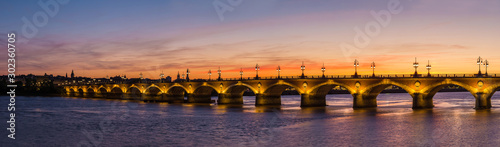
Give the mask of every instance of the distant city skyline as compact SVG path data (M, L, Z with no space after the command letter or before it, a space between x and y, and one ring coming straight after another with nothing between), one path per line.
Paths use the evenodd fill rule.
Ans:
M130 78L138 78L141 71L145 78L158 79L161 72L167 76L176 77L178 72L183 73L189 68L191 79L208 78L208 70L212 71L212 79L217 78L217 69L221 68L223 78L238 78L243 68L243 77L255 77L255 65L260 64L259 77L277 76L276 68L280 66L282 76L297 76L301 74L302 60L306 66L305 75L322 75L321 67L325 64L325 75L354 75L354 59L359 60L358 75L372 75L371 63L376 62L375 74L411 74L415 71L412 65L416 56L420 64L418 70L422 75L427 73L425 67L430 59L431 74L444 74L448 73L471 74L477 73L478 67L476 60L479 56L489 61L488 74L500 73L499 49L500 43L497 39L500 32L500 1L463 1L450 0L434 1L430 0L372 1L276 0L262 1L244 0L240 3L230 4L224 0L196 1L90 1L70 1L66 4L60 4L56 13L49 15L46 25L41 25L31 38L23 35L24 18L29 21L40 12L44 12L44 8L35 1L0 1L1 14L10 14L0 16L0 32L4 34L15 32L18 37L16 74L45 74L64 75L74 70L76 76L99 78L108 76L125 75ZM347 44L358 48L349 53L342 49L342 44ZM7 35L0 35L0 45L6 46ZM383 12L390 12L391 8L401 11L389 14L389 20ZM222 15L216 11L220 9L228 9ZM0 60L6 61L7 56L1 56Z

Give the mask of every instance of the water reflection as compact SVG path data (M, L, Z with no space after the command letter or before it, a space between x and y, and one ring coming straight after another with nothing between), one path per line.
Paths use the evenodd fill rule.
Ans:
M218 104L216 105L218 109L222 109L235 108L243 108L243 105L241 104Z
M244 97L244 104L240 105L147 103L128 100L105 100L56 97L52 98L30 97L19 97L16 101L20 121L16 125L20 128L16 134L23 137L12 143L1 139L1 144L10 144L14 146L75 146L78 142L89 139L82 131L83 129L95 131L106 118L112 118L112 131L105 132L99 146L239 146L396 146L495 146L500 143L499 135L500 129L500 109L496 108L500 105L500 96L493 96L492 104L494 108L490 110L473 110L474 98L468 92L460 93L438 93L434 98L435 108L413 110L411 101L406 94L382 94L377 97L379 104L377 108L352 109L352 95L327 95L327 102L328 106L300 108L300 96L282 96L283 103L279 106L255 106L255 97ZM0 115L7 116L7 110L2 110ZM3 104L9 100L2 97L0 100Z
M258 113L273 112L280 112L281 110L281 106L255 106L255 110L254 112Z
M327 108L325 107L303 107L305 108L300 109L301 114L318 114L327 113Z

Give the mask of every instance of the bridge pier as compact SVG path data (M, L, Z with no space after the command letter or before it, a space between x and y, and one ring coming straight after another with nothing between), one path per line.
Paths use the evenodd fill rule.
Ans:
M352 95L354 99L353 102L353 108L372 108L377 107L376 95L375 97L373 96L365 95L357 93L356 93L352 94Z
M256 94L256 99L255 104L256 106L267 105L281 105L281 95L272 95L260 94Z
M326 100L325 96L312 95L308 94L301 94L301 107L313 107L322 106L326 106Z
M96 93L90 92L88 92L84 94L86 98L87 97L92 98L96 97Z
M187 99L188 102L191 103L209 103L213 102L211 100L211 95L202 95L188 94ZM183 96L182 98L184 98Z
M99 93L94 93L94 96L100 98L105 98L105 94Z
M129 93L125 93L124 95L123 93L122 99L129 100L142 100L142 94Z
M415 93L411 94L412 98L413 98L412 109L421 109L432 108L434 107L433 102L433 98L421 93Z
M163 97L160 101L164 101L170 103L183 103L184 101L184 94L180 95L168 94L163 94L162 98ZM188 95L188 101L190 100Z
M217 103L220 104L243 104L243 96L238 95L224 94L219 94L218 96Z
M155 95L147 94L143 94L142 96L144 101L157 102L162 101L163 99L163 95Z
M107 98L112 99L123 99L124 98L124 94L122 93L109 93L107 96Z
M163 95L159 95L159 98L158 95L152 95L144 93L141 95L141 100L147 102L155 102L161 100L162 96Z
M478 109L476 110L483 109L490 109L492 107L491 102L491 98L492 94L488 93L479 92L475 94L474 95L474 96L476 100L474 109Z

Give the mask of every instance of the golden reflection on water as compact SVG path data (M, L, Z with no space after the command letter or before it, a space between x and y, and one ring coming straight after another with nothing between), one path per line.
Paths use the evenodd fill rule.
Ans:
M214 105L217 107L214 107L215 113L216 114L224 114L228 112L228 109L231 109L231 111L242 112L243 112L243 105L239 104L217 104L219 105Z
M499 140L499 138L498 136L488 136L484 134L490 134L486 132L491 132L491 129L493 128L490 128L492 124L496 124L499 122L495 122L495 118L499 118L497 117L495 117L494 114L492 114L491 110L476 110L472 115L474 119L474 121L478 123L475 127L476 131L474 131L475 134L473 135L479 136L483 136L487 138L489 138L491 137L491 139Z
M164 107L168 107L169 105L169 103L163 102L159 102L155 104L159 105L157 106L164 108Z
M220 104L216 105L217 110L218 109L222 109L235 108L243 108L243 105L241 104Z
M255 111L253 112L258 113L274 112L278 112L277 111L279 112L282 111L282 107L278 105L279 106L255 106ZM249 112L251 112L250 110Z
M410 105L410 106L412 105L412 101L410 100L411 101L405 100L392 100L390 101L380 101L376 103L378 103L378 107L386 107L401 106L406 106Z
M211 106L214 104L208 103L184 103L183 105L188 107L203 106Z
M482 110L478 110L474 111L474 115L477 116L487 116L491 115L491 109L486 109Z
M120 102L125 103L132 102L129 100L119 100ZM109 100L111 100L110 98Z
M326 107L305 107L301 109L300 110L301 114L311 114L322 113L326 113L328 112Z
M399 127L398 130L406 130L411 129L411 131L415 131L411 134L415 134L413 138L408 137L404 138L401 138L402 140L398 140L398 142L402 142L402 141L407 139L411 139L411 142L418 145L423 146L429 145L433 141L431 140L427 140L428 136L431 136L432 134L430 131L434 129L436 124L435 125L435 121L431 120L434 119L429 115L432 115L433 111L432 109L417 109L413 111L413 113L408 117L404 117L410 120L406 120L410 123L405 126L400 125L396 125ZM402 121L406 121L404 120L398 120L399 122ZM403 136L407 136L409 135L405 135Z
M157 103L156 103L159 108L157 112L159 115L167 115L169 112L168 111L164 111L165 109L169 107L168 103L164 102L159 102Z
M353 114L364 115L368 114L369 113L376 113L378 109L376 108L354 108L353 110Z

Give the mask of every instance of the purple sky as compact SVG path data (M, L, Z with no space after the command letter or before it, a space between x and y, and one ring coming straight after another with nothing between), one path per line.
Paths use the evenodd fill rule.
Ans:
M225 0L129 1L110 0L106 1L89 0L85 1L70 1L64 4L54 0L42 0L41 2L56 3L58 9L52 16L36 1L21 1L8 0L0 2L1 19L0 32L4 34L17 32L17 74L47 74L63 75L73 69L78 76L102 77L126 74L129 77L137 77L141 71L147 78L157 78L162 71L167 75L173 76L190 68L193 78L206 78L209 68L215 73L220 65L224 77L239 77L240 68L244 69L244 76L255 76L254 66L257 62L261 67L260 75L267 76L276 76L276 66L281 65L283 75L299 75L301 62L305 61L307 74L320 75L323 62L327 69L326 75L352 74L354 70L352 64L355 58L360 61L359 73L364 74L371 74L370 64L373 60L377 65L376 73L413 73L412 63L416 56L421 64L419 71L424 72L424 67L429 59L433 67L432 73L477 73L476 57L480 56L488 60L491 65L487 70L491 73L498 72L500 38L500 0L472 1L450 0L403 0L399 1L315 0L243 0L239 3L230 3ZM25 33L23 18L32 23L40 22L36 33ZM372 13L381 14L388 11L390 18L379 17L387 22L383 25ZM358 29L367 36L368 41L360 39ZM2 35L0 44L6 46L7 35ZM344 49L342 44L356 47L356 49ZM226 10L219 16L217 9ZM3 55L0 59L6 62L7 56ZM54 10L54 6L50 5L48 10ZM391 14L392 9L400 11ZM2 70L7 71L4 65Z

